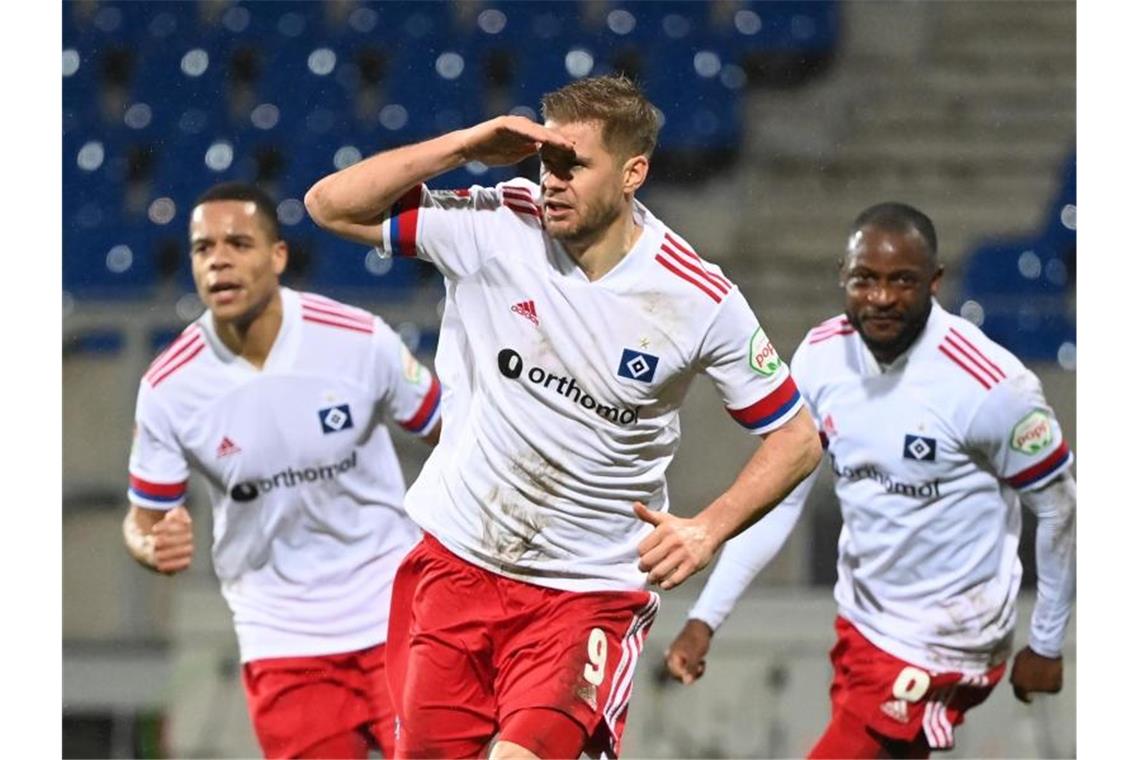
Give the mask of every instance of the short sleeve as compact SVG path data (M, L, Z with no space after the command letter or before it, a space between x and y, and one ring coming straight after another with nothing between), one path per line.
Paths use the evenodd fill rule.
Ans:
M728 295L713 320L702 345L701 357L705 370L717 388L730 416L741 425L756 434L764 434L781 426L795 415L804 402L786 364L781 359L739 290L734 288Z
M1073 458L1053 411L1046 402L1039 380L1027 370L992 388L970 422L966 435L967 446L987 457L996 475L1017 490L1041 488L1071 464Z
M488 240L499 239L494 230L497 225L520 224L540 225L541 214L530 187L519 184L505 184L490 188L478 186L452 190L434 190L420 183L408 191L386 213L381 224L382 235L381 250L387 255L408 257L415 256L432 263L449 279L460 279L480 270L487 256Z
M128 498L131 503L148 509L167 510L180 505L185 499L189 474L188 462L178 442L168 413L145 380L140 386L136 407L135 426L129 464L129 481Z
M437 378L413 356L393 330L381 320L376 319L378 329L374 332L376 365L376 376L383 382L378 394L388 416L404 429L415 435L424 436L431 432L440 416L441 387Z

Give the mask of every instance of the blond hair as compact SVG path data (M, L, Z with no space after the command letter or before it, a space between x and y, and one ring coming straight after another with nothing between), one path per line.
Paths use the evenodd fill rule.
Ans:
M659 125L654 107L631 80L623 75L607 75L577 80L543 96L541 103L543 119L567 123L596 121L601 123L603 142L610 151L624 158L637 155L651 156L656 144Z

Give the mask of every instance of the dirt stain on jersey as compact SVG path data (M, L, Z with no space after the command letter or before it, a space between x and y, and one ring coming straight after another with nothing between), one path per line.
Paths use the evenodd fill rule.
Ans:
M509 466L514 484L497 484L491 488L485 499L486 509L481 516L483 532L482 541L484 546L505 565L513 565L525 558L556 556L549 547L536 543L535 539L549 526L552 518L541 510L559 489L553 474L559 467L538 452L528 452L514 458Z

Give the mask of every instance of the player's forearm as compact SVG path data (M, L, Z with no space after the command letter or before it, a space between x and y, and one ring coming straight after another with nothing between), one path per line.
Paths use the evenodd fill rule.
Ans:
M321 179L309 189L304 200L307 211L319 226L335 229L338 224L364 225L377 223L380 216L413 186L466 163L463 131L455 131L430 140L380 153Z
M766 436L762 445L745 466L733 485L698 515L696 519L703 523L718 546L747 528L769 512L815 469L820 460L822 452L817 430L806 409L801 409L792 420Z
M1071 615L1076 586L1076 485L1070 474L1066 473L1043 488L1022 494L1022 501L1037 514L1038 522L1035 545L1037 568L1037 597L1031 620L1029 645L1037 654L1048 657L1061 656L1067 624Z
M815 478L814 473L802 481L792 493L760 521L726 543L721 555L697 601L689 612L689 618L704 621L712 631L716 631L732 612L740 596L760 572L777 554L794 528Z

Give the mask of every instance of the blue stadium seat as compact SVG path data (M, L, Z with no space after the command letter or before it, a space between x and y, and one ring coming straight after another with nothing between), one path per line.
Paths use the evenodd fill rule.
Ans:
M1064 294L1069 283L1069 272L1055 251L1043 244L1040 237L992 241L978 246L966 259L963 277L963 294L966 299L983 296L1016 297L1060 296Z
M1061 348L1066 344L1076 345L1076 323L1065 313L1045 305L1035 305L1027 302L1018 307L1005 309L987 309L982 327L986 335L1025 361L1058 362Z

